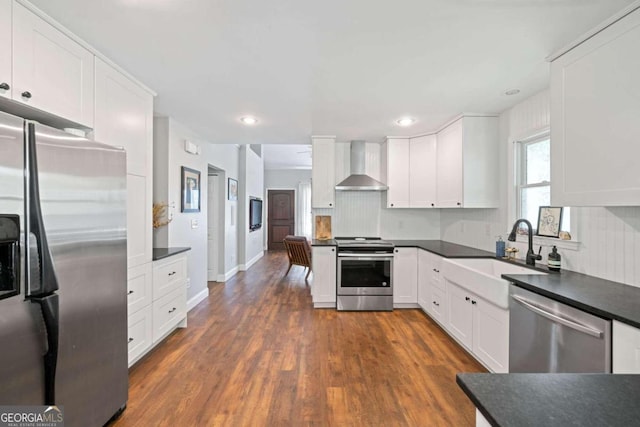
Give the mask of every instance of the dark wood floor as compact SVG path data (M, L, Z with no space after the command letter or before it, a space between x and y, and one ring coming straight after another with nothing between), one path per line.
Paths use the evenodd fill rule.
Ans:
M483 368L450 339L438 326L419 310L398 310L391 312L338 312L326 309L313 310L309 290L301 267L294 267L287 278L282 277L288 265L284 252L270 252L247 272L240 273L226 283L209 282L210 296L188 314L188 328L174 333L131 369L128 408L114 426L326 426L475 426L475 408L455 383L455 372L483 372Z

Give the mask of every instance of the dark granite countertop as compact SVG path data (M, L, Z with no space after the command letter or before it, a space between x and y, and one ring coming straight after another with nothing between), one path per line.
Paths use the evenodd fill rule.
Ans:
M640 375L584 374L472 374L457 374L456 382L463 390L492 426L542 426L549 427L582 426L625 426L640 425L640 406L637 401L640 394Z
M486 251L470 247L439 240L406 240L384 239L393 242L396 247L416 247L447 258L495 258L495 254L491 252Z
M153 248L153 252L152 259L154 261L162 259L181 253L191 250L191 247L171 247L169 248Z
M590 313L607 319L618 320L640 329L640 288L591 276L569 271L558 273L546 275L502 275L502 277L520 287Z
M313 239L312 242L312 246L337 246L337 242L333 239L325 240Z

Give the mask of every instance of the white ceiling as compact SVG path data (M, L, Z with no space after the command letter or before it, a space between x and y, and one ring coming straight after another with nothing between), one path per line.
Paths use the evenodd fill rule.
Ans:
M262 146L262 155L264 162L264 170L285 169L311 169L312 165L311 149L311 145L273 144L267 144Z
M409 135L432 130L460 112L500 112L547 86L548 66L544 58L633 1L627 0L271 0L31 0L35 4L159 93L155 103L156 113L173 116L212 143L262 143L307 144L311 134L337 135L339 141L358 139L378 142L386 135ZM402 129L393 122L405 114L417 118L416 125ZM260 124L251 128L240 124L238 118L251 113L259 118ZM508 97L505 90L519 88L522 93Z

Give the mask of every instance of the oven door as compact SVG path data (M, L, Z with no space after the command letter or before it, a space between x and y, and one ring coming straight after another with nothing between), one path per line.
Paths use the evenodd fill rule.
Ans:
M393 255L387 254L339 254L338 259L338 295L393 295L392 273L393 271Z

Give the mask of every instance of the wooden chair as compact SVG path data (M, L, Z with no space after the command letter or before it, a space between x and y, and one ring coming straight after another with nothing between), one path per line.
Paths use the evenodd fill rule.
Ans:
M306 281L311 271L311 249L306 238L302 236L296 236L288 235L282 240L287 251L289 262L289 267L285 275L287 275L293 265L298 265L309 269L305 278Z

